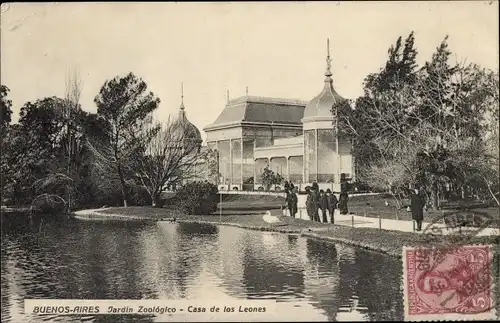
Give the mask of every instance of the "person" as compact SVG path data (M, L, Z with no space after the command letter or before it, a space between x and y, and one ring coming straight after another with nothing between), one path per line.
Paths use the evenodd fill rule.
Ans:
M412 215L412 219L417 222L417 226L416 231L421 231L422 224L423 218L423 211L425 203L423 198L422 197L418 188L415 188L415 189L411 196L410 201L410 207Z
M334 223L334 216L335 210L337 207L338 201L335 195L335 194L332 193L330 189L327 189L326 193L327 197L327 205L328 211L330 215L330 220L333 225Z
M315 205L313 201L313 193L310 187L309 186L305 188L305 189L307 196L306 203L306 207L307 213L311 221L314 220Z
M295 218L296 215L298 210L298 202L297 191L295 187L291 189L290 196L289 208L290 210L291 216Z
M348 207L347 205L349 197L348 196L347 192L343 191L340 193L339 200L339 204L340 214L348 214Z
M314 221L320 222L319 213L320 205L319 196L319 187L317 183L315 182L313 182L312 187L312 194L313 198L314 212L313 217Z
M322 188L319 192L319 209L321 209L322 215L322 221L323 223L327 223L328 221L326 213L327 207L327 195L326 197L325 192Z
M293 205L292 190L288 187L286 191L286 207L288 208L291 218L293 215Z

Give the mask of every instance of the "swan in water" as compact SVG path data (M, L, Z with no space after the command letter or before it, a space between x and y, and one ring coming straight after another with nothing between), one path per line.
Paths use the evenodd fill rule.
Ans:
M272 224L281 222L280 219L276 216L271 215L271 213L268 209L262 219L266 222Z

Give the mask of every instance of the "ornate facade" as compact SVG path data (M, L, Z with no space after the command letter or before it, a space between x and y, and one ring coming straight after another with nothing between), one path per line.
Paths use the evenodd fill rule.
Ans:
M333 86L329 48L327 44L328 52L323 90L309 102L297 100L247 96L229 100L226 106L214 123L204 128L207 135L207 146L219 152L219 189L262 189L261 176L265 167L269 166L275 173L279 173L286 179L303 188L316 181L322 189L330 188L334 191L340 191L340 180L342 176L354 178L354 162L351 153L351 143L337 136L336 111L331 110L338 101L344 100L335 90Z

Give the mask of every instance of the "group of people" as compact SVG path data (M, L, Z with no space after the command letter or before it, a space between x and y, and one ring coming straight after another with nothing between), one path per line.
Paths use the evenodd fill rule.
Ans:
M330 216L330 222L334 223L335 210L338 208L341 214L348 214L347 201L348 203L348 194L341 191L339 201L330 189L324 190L319 188L318 184L314 182L311 187L306 187L305 190L307 195L306 204L306 209L310 220L319 222L328 223L327 212ZM286 201L291 216L294 217L297 213L298 209L297 205L298 201L297 195L298 189L292 184L285 183ZM319 210L321 210L322 219L320 219Z

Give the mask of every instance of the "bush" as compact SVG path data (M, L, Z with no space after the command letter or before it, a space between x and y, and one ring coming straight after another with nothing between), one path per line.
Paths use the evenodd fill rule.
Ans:
M217 211L218 193L217 186L207 182L201 182L197 181L185 185L177 192L177 196L180 203L180 208L183 213L193 215L207 215Z

